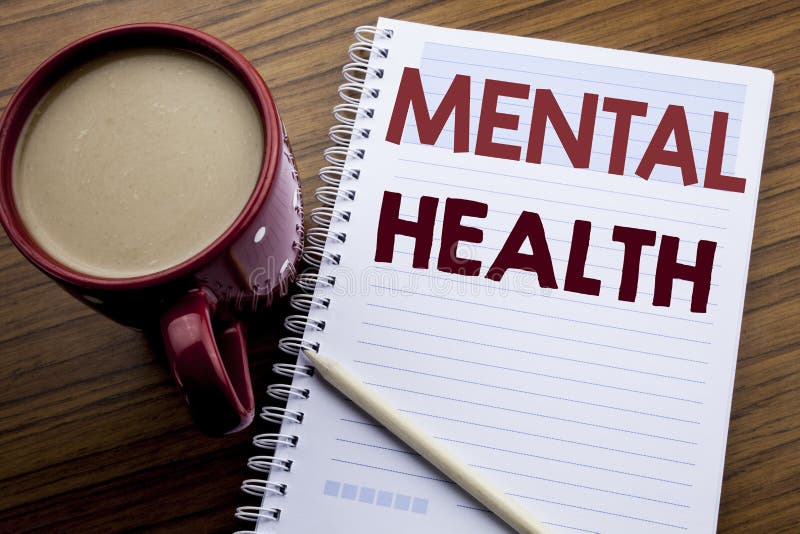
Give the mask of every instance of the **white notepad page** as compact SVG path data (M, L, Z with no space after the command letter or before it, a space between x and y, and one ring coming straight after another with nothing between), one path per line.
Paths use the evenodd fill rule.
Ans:
M359 119L355 128L369 128L370 138L354 140L350 146L364 149L364 159L347 162L361 177L341 184L356 193L354 200L339 200L337 208L351 212L350 222L333 222L333 229L348 234L345 243L328 242L328 251L342 256L339 266L324 262L321 273L337 276L335 288L317 287L316 296L330 299L330 308L312 308L311 318L325 322L324 332L306 332L306 340L320 342L320 352L338 359L402 411L526 507L555 532L711 533L716 525L731 398L753 226L772 87L770 71L500 35L445 29L381 18L379 27L394 30L391 39L377 38L389 57L372 57L370 66L383 69L383 78L370 77L366 86L380 90L378 98L363 97L361 107L375 107L374 117ZM261 521L258 531L297 533L479 533L508 531L498 520L318 378L298 378L294 384L312 391L308 400L289 400L289 409L304 412L302 424L285 423L281 432L300 436L296 447L278 447L276 455L294 460L290 472L274 471L269 480L287 483L287 495L265 497L264 506L281 508L280 522ZM432 114L456 73L471 76L470 152L453 154L453 117L434 146L420 145L411 111L399 145L385 141L404 66L418 68ZM552 130L546 137L541 166L524 160L535 88L551 88L572 127L577 129L583 93L600 95L590 169L574 169ZM403 194L401 217L416 221L420 195L440 198L429 268L412 268L413 238L397 236L392 263L374 262L378 219L385 190ZM717 242L707 313L690 312L692 283L676 279L670 307L653 306L654 274L662 234L680 237L679 261L693 265L699 238ZM541 289L534 273L510 269L499 283L484 277L522 211L540 214L559 289ZM701 184L684 187L678 169L657 164L649 181L633 174L668 104L684 105ZM500 97L497 111L520 115L519 130L494 129L493 141L522 147L522 162L474 155L484 80L488 78L531 85L529 100ZM483 230L482 243L461 243L458 255L483 261L479 276L468 277L436 270L445 203L447 197L488 203L486 218L463 218L461 224ZM601 110L604 96L648 102L647 117L633 117L624 176L607 174L614 115ZM614 225L657 231L657 243L643 249L636 302L618 300L624 246L611 238ZM729 113L722 172L747 179L744 194L702 188L713 111ZM564 291L564 279L575 219L593 223L584 276L601 279L600 296Z

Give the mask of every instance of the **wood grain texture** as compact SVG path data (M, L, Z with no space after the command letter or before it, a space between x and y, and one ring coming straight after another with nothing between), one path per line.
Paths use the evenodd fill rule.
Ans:
M82 34L120 23L155 20L198 27L229 42L253 62L273 90L294 147L308 207L314 207L313 193L340 77L354 26L374 23L379 15L453 27L505 33L763 67L775 71L776 79L739 354L718 532L776 533L800 531L800 275L800 187L796 181L800 156L800 67L795 49L800 30L800 5L796 2L694 1L382 2L241 2L105 0L77 1L32 0L0 3L0 108L4 107L17 85L45 57ZM0 532L229 532L246 526L233 519L235 506L253 503L237 491L241 480L250 476L245 466L253 430L222 439L208 439L194 429L162 360L142 335L117 325L76 302L24 260L3 233L0 244ZM260 404L275 357L281 310L259 319L251 326L252 368ZM265 431L270 427L257 423L254 430Z

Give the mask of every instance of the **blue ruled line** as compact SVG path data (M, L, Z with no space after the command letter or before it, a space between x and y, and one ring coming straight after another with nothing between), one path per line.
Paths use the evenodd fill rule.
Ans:
M636 499L653 502L686 509L691 509L690 505L679 503L627 493L601 488L573 483L561 480L551 479L528 474L504 470L476 464L469 464L473 467L507 474L515 475L527 478L565 485L573 487L611 494ZM504 449L496 449L492 447L487 448L500 451L504 451ZM456 440L447 440L451 442Z
M417 292L407 289L406 293L459 303L479 306L507 311L515 313L524 314L582 324L617 330L678 340L709 345L711 342L706 340L689 338L664 334L657 332L627 328L619 326L580 320L551 314L540 313L525 309L518 309L494 305L478 301L464 300L457 299L450 297ZM388 287L371 284L369 285L373 287L379 287L385 289L393 289ZM367 304L370 306L383 307L376 304ZM397 310L400 311L408 311L406 310Z
M552 203L595 210L604 211L653 219L656 219L717 229L726 231L728 227L724 227L702 223L695 221L689 221L652 215L596 206L537 197L515 193L475 187L451 183L445 183L417 178L408 178L412 180L419 182L461 189L472 190L487 193Z
M677 200L667 199L650 195L646 195L614 191L603 188L593 187L575 184L556 181L552 181L526 176L520 176L511 174L481 170L475 168L463 167L423 161L415 160L407 158L398 158L398 161L414 163L418 163L428 166L439 167L464 171L475 172L481 174L512 178L530 182L537 182L558 185L627 196L638 198L642 198L664 202L681 204L710 209L714 209L724 211L730 211L729 208Z
M443 396L441 398L467 403L472 405L539 417L554 420L598 428L665 440L690 445L697 445L699 443L662 435L646 433L618 427L609 426L529 411L497 406L492 404L480 403ZM504 431L534 437L550 437L511 428L489 425L456 418L452 418L428 413L405 409L401 409L400 411L444 420ZM689 462L628 451L620 450L618 452L625 452L635 455L677 463L695 465ZM411 390L405 390L412 393L435 397L439 397L438 395L422 393ZM583 445L583 443L575 441L575 444ZM605 448L600 446L596 447Z
M398 470L370 465L346 460L338 458L331 458L331 461L368 468L399 474L435 481L451 484L455 483L448 479L406 472Z
M514 493L507 493L509 495L526 499L533 500L550 504L554 504L597 513L607 515L649 523L683 530L687 530L687 527L633 516L611 512L605 510L597 509L576 505L533 497Z
M412 450L405 450L368 443L351 440L346 439L341 437L337 437L336 441L342 442L350 444L359 445L370 447L398 453L405 454L413 456L420 456L418 453Z
M539 413L520 410L515 410L508 408L503 408L507 411L511 411L564 422L569 422L597 428L618 431L631 434L661 439L691 445L698 445L698 443L666 436L641 432L610 426L597 424ZM406 409L401 409L400 411L446 420L490 428L494 428L524 435L536 436L537 435L509 428L495 427L488 425L480 424L454 418L450 418ZM496 408L494 405L475 403L471 403L477 406Z
M608 405L565 397L540 393L531 391L475 381L431 373L421 371L360 360L353 360L353 363L377 367L445 380L447 380L505 391L520 393L528 395L573 403L640 415L686 423L699 425L701 421L683 419L665 415Z
M650 476L581 463L519 451L490 446L483 444L464 441L433 435L435 439L502 452L534 458L547 461L572 465L585 468L604 471L678 485L691 487L691 484ZM559 480L544 478L524 473L504 470L476 464L468 464L473 467L534 479L556 483L629 497L685 508L691 508L688 505L650 498L589 486L581 485ZM335 441L393 452L418 456L415 452L363 442L337 437Z
M546 521L542 521L543 524L554 526L591 534L602 534L598 531L588 530L582 528ZM494 513L485 508L466 505L456 504L456 507L488 513L492 514Z
M661 435L645 433L623 428L608 426L528 411L481 403L450 397L409 390L403 390L408 392L478 406L553 420L630 434L696 446L698 443ZM403 412L454 422L533 437L549 438L549 437L508 427L502 427L469 421L463 419L453 418L422 412L404 409L399 410ZM363 425L381 427L382 425L344 418L341 420ZM652 456L652 458L683 463L679 461ZM638 456L640 453L629 452ZM651 456L642 454L640 456Z
M536 455L528 453L518 452L484 445L472 444L471 445L494 450L527 456L543 460L596 470L655 481L675 485L686 487L693 487L693 484L646 475L608 468L545 456ZM500 472L530 478L539 478L534 476L523 473L503 470L475 464L469 464L473 467ZM465 444L471 444L467 442L458 442ZM447 440L457 442L457 440ZM665 503L669 505L674 503Z
M433 353L375 343L360 339L356 342L362 344L387 349L394 350L453 361L509 371L563 381L588 385L649 396L681 401L699 405L705 404L702 401L638 390L589 381L582 380L515 368L442 355L442 354Z
M677 526L646 519L609 512L601 510L583 507L566 503L561 503L508 492L505 494L517 497L570 507L598 513L630 519L677 528L684 528ZM393 469L337 458L331 458L331 461L397 474L452 484L455 483L450 480Z
M656 357L676 360L705 365L708 365L708 361L698 360L677 356L612 345L577 339L538 332L496 325L452 317L443 316L417 311L378 305L374 304L373 306L417 315L469 324L519 333L533 335L595 346L616 350L630 352Z
M364 321L362 324L377 327L443 339L492 348L549 358L583 364L624 371L651 376L655 376L664 378L699 384L705 384L705 381L677 376L656 373L652 372L600 363L577 359L530 351L518 348L473 341L462 338L452 337L386 325Z
M720 98L716 96L711 96L658 89L652 87L640 86L635 86L628 84L575 77L556 74L549 72L538 72L527 69L517 69L509 67L503 67L466 62L457 61L450 59L437 58L424 56L420 59L431 61L478 67L494 70L502 70L510 72L518 72L533 75L540 75L544 76L605 85L609 85L632 89L636 89L667 94L673 94L693 98L711 99L720 102L726 102L739 104L743 104L743 101L731 99ZM537 56L523 55L529 59L550 59ZM457 48L470 49L467 47L462 47L455 45L442 45ZM701 113L694 114L711 117L712 115ZM654 108L661 109L660 107L652 106ZM618 68L610 66L609 68Z
M691 466L695 466L696 464L680 460L639 453L622 449L617 449L578 441L574 441L541 434L523 431L509 427L503 427L459 419L406 409L399 409L403 412L482 428L507 432L516 434L594 448L651 459ZM545 415L527 411L513 409L478 403L466 400L431 394L371 383L370 385L403 391L416 394L460 402L467 404L521 414L534 416L598 428L660 439L692 445L697 445L697 443L664 436L650 434L629 430ZM374 423L345 418L340 418L341 421L384 429L382 425Z
M602 65L603 70L614 70L632 72L638 75L647 74L657 74L660 76L678 79L679 78L692 81L692 82L705 81L713 82L715 85L732 86L742 88L745 84L715 80L700 80L695 76L687 76L675 74L660 74L637 68L625 67L614 65ZM518 56L530 60L553 60L554 58L544 56L540 56L519 52L513 52L505 51L499 52L486 50L485 48L478 48L452 44L434 43L429 41L425 45L432 45L444 48L454 48L464 50L471 50L477 52L484 52L497 53L506 56ZM579 61L574 59L568 60L559 59L559 63L569 63L586 67L598 67L598 64L588 61Z
M597 444L566 439L553 436L518 430L513 428L490 425L461 419L457 419L420 412L414 412L407 410L400 410L433 418L495 430L509 432L526 436L603 450L672 463L690 466L695 466L695 463L677 459L658 456L622 449L604 446ZM372 382L365 382L371 386L435 398L468 404L485 408L489 408L512 413L517 413L548 418L552 417L528 411L506 408L495 405L475 402L463 399L440 395ZM624 429L614 429L618 431L692 444L694 443L667 437L641 433ZM349 422L360 423L354 420L342 419ZM570 421L560 418L554 418L562 421ZM601 427L607 429L612 429L614 427ZM596 427L600 425L588 424Z

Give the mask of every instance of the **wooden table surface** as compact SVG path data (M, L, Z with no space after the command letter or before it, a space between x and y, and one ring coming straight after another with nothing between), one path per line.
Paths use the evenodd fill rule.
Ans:
M719 532L775 533L800 531L800 224L800 188L798 184L800 149L800 70L795 47L800 36L800 5L796 2L693 1L523 2L440 3L436 2L235 2L223 7L220 2L164 0L148 2L133 0L83 1L32 0L0 3L0 108L4 107L17 85L41 61L62 46L88 32L125 22L158 20L196 27L218 36L243 52L270 84L293 143L307 205L314 206L312 193L332 117L341 70L355 25L373 24L379 15L449 26L749 65L774 70L776 78L740 346L719 523ZM141 334L117 325L75 301L23 259L3 233L0 244L0 532L228 532L246 526L233 518L235 506L254 503L239 493L240 481L249 476L245 464L253 429L222 439L209 439L195 430L162 360ZM259 403L263 403L280 320L261 317L254 326L260 332L252 341L252 368Z

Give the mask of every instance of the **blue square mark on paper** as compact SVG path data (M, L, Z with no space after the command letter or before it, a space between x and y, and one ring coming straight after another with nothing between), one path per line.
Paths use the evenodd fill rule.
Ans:
M359 495L359 499L358 497L359 502L372 504L374 500L375 496L375 490L371 488L361 487Z
M344 483L342 489L341 494L341 498L351 500L355 500L357 494L358 486L350 484Z
M395 497L394 508L400 510L408 510L410 506L411 497L406 495L397 494Z
M422 514L426 514L428 506L428 500L421 498L414 498L411 509L412 512Z
M327 480L325 483L323 492L325 496L326 495L334 497L338 497L341 483L337 481Z
M393 493L386 491L379 491L377 497L376 504L380 506L391 507L393 498Z

